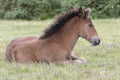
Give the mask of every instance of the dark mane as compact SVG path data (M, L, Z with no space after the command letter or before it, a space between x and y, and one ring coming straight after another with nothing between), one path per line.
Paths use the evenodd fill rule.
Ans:
M46 29L44 34L42 34L44 35L39 38L42 39L49 37L60 30L66 23L67 22L71 19L76 16L78 16L78 13L79 9L72 9L60 15L52 25L47 29Z

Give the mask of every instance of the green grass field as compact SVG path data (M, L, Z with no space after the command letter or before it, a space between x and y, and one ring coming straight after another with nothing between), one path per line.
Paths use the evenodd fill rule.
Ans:
M24 64L10 63L6 63L4 60L4 54L7 44L13 39L17 37L35 35L40 35L44 32L42 31L54 20L36 21L5 21L1 20L0 23L0 80L120 80L120 19L101 19L99 20L93 20L94 23L99 34L101 39L101 43L100 45L95 47L93 46L85 40L81 38L78 41L73 51L77 56L86 58L87 60L87 64L85 65L81 65L77 64L73 65L69 64L65 65L57 65L51 64L53 65L41 64Z

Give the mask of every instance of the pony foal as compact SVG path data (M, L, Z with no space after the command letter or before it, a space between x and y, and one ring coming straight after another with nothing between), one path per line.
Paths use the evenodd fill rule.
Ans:
M11 41L7 47L5 55L5 59L8 63L9 62L15 61L19 63L32 63L36 62L41 63L43 62L48 63L53 63L57 64L62 63L85 63L86 61L85 59L79 58L75 56L71 53L73 49L75 44L79 37L81 37L85 39L94 45L98 45L100 42L100 40L97 33L95 28L92 22L90 16L89 18L90 13L90 9L84 9L80 7L80 8L70 10L65 13L64 13L58 17L54 23L45 31L44 35L39 37L33 36L18 38L15 39Z

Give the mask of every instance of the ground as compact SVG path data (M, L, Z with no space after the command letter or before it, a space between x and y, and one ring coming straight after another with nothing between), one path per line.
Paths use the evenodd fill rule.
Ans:
M101 40L101 44L98 46L91 46L91 44L85 40L81 38L77 42L73 52L74 52L75 55L86 58L87 62L87 64L85 65L79 65L77 64L73 65L69 64L65 65L58 65L50 64L52 65L42 64L24 64L10 63L6 63L4 59L5 50L8 43L13 39L17 37L33 35L39 35L39 36L43 34L43 30L54 20L36 21L26 21L16 20L12 21L4 20L0 20L0 80L120 80L120 19L99 19L97 20L93 20L95 26L100 36Z

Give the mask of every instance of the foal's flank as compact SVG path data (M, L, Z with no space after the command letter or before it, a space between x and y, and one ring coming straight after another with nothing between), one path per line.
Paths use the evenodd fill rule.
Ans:
M86 63L86 60L83 58L79 58L73 55L72 52L73 49L79 37L81 37L85 39L94 45L98 45L100 42L100 40L97 33L93 23L92 22L90 17L89 16L91 11L89 10L91 9L84 9L80 7L81 8L76 8L68 11L63 14L61 14L49 28L45 31L44 35L40 36L33 36L23 37L17 38L11 41L7 47L5 55L5 59L7 62L11 62L15 61L19 63L35 63L33 62L42 63L53 63L57 64L62 63L76 63L80 64L82 63Z

